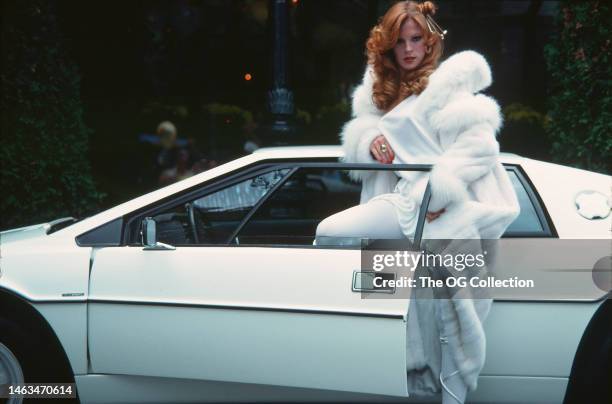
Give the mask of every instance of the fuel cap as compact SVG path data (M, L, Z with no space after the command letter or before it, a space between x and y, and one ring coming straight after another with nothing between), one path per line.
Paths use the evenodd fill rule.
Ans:
M591 220L607 218L610 213L612 204L609 198L597 191L582 191L576 196L575 201L576 208L578 213L585 218Z

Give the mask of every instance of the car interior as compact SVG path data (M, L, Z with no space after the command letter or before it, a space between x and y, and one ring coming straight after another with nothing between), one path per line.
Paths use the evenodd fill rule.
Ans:
M275 169L240 181L221 189L187 202L178 204L154 216L159 241L176 246L201 245L277 245L312 246L317 226L321 220L335 213L359 204L361 185L351 180L346 169L319 167L301 167L291 170L287 168ZM508 169L509 174L518 196L521 209L519 217L510 226L503 237L546 236L548 231L544 214L534 193L518 171ZM338 245L345 243L338 239Z

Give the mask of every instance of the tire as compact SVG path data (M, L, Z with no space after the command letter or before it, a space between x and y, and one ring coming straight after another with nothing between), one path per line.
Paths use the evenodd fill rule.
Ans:
M18 360L14 354L7 346L0 342L0 385L4 384L11 385L24 383L23 371ZM6 400L7 404L19 404L22 400L18 398L11 398Z
M612 300L610 294L592 317L581 339L573 362L565 397L564 404L578 404L586 402L594 404L608 404L612 402L612 391L609 384L612 379Z
M4 367L7 375L11 372L11 380L6 383L19 382L20 377L22 383L74 383L73 375L65 369L63 358L57 356L57 347L52 346L50 342L43 340L37 330L24 329L8 319L0 318L0 378ZM44 403L78 403L78 399L44 399ZM35 403L40 404L41 399L23 399L23 403ZM21 401L7 401L11 404L16 404ZM0 399L1 404L5 399Z

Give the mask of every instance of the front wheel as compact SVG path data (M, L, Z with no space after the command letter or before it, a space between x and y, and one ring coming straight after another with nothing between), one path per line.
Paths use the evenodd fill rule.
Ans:
M0 384L47 383L75 383L69 366L64 366L64 361L51 341L37 328L30 326L20 326L10 319L0 317ZM0 403L16 404L25 403L38 403L42 400L34 398L14 398L8 399L0 397ZM56 403L76 403L78 399L67 399L56 398L44 400L45 404Z
M19 362L14 354L7 346L0 342L0 385L12 385L24 383L23 371ZM22 402L22 398L9 398L6 404L18 404Z

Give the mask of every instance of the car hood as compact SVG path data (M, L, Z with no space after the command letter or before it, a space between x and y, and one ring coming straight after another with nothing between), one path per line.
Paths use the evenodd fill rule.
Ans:
M73 222L76 220L71 217L66 217L57 219L50 222L27 226L0 232L0 243L6 243L39 237L45 237L50 231L56 227L67 224L67 222Z

